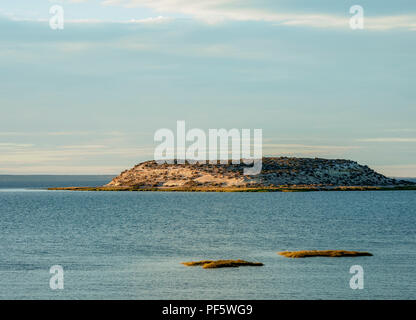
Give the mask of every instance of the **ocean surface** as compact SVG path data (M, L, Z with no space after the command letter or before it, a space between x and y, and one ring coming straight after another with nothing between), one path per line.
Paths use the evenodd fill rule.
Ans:
M416 299L416 191L268 193L95 192L46 191L42 188L57 186L83 186L101 185L109 181L111 177L84 176L76 177L55 176L31 177L0 176L0 299ZM372 252L373 257L289 259L278 255L279 250L332 249L361 250ZM180 262L203 259L241 259L264 262L264 267L247 267L205 270L199 267L184 267ZM52 275L48 272L53 265L61 265L64 270L64 290L52 290L48 284ZM364 289L350 289L350 268L358 264L364 269Z

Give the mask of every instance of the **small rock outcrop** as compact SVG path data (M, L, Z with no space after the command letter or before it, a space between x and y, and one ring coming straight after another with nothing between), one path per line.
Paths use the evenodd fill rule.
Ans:
M371 253L367 252L358 251L336 250L304 250L300 251L287 251L279 252L280 255L290 258L296 258L317 257L345 257L368 256L373 256Z
M220 268L234 268L242 266L263 266L263 263L257 262L249 262L244 260L238 259L240 260L205 260L199 261L185 262L181 263L186 266L203 266L201 267L205 269Z

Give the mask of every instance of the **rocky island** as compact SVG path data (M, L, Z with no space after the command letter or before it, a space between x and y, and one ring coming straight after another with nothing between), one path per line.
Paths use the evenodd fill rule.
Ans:
M260 174L252 176L242 174L245 166L242 162L238 164L226 163L204 164L184 162L186 164L179 164L175 162L171 164L159 164L154 161L143 162L128 170L124 171L103 187L83 187L49 188L53 190L115 191L317 191L326 190L330 191L349 190L416 190L416 185L412 182L390 178L376 172L365 165L361 165L354 161L339 159L305 158L271 157L264 157L262 161L262 170Z

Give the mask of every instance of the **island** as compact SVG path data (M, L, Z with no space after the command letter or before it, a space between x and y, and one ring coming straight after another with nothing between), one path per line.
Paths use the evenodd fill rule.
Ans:
M340 159L304 158L286 157L263 157L262 162L262 171L256 175L243 175L244 170L247 166L242 161L238 164L233 164L230 160L226 163L192 163L188 161L181 163L176 162L160 164L155 161L145 161L122 173L107 184L99 187L77 187L49 188L49 190L96 191L179 191L202 192L291 192L314 191L355 191L378 190L416 190L416 184L409 181L390 178L378 173L365 165L360 165L356 161Z

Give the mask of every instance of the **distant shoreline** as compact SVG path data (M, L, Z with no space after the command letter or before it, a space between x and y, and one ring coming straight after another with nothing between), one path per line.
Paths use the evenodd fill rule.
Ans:
M122 192L130 191L143 192L306 192L329 191L397 191L416 190L416 185L404 185L402 186L294 186L272 187L259 187L255 188L239 187L157 187L145 188L123 187L110 187L106 186L102 187L62 187L48 188L48 190L82 191L96 191L107 192L111 191Z

